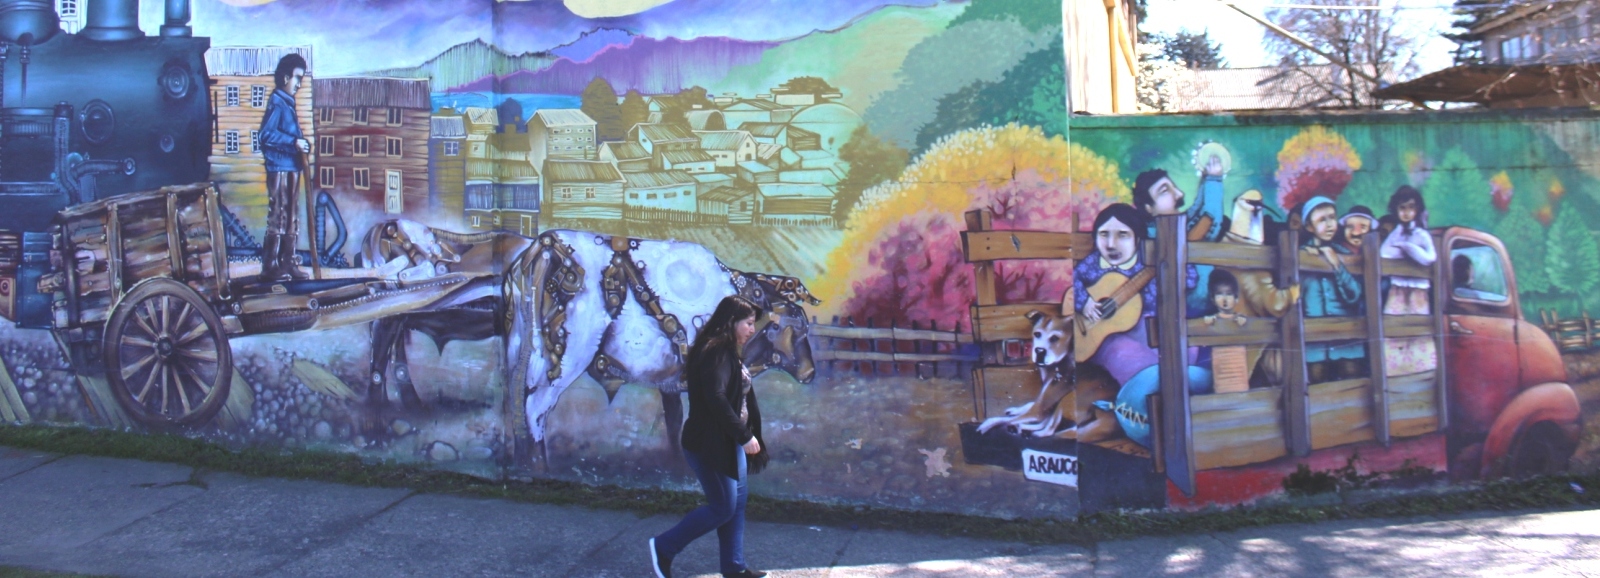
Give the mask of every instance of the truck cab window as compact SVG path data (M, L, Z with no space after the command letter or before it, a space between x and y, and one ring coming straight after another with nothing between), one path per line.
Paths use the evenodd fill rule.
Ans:
M1490 247L1474 243L1458 242L1453 248L1450 266L1451 295L1454 299L1471 302L1480 302L1492 304L1503 304L1509 300L1509 290L1500 255Z

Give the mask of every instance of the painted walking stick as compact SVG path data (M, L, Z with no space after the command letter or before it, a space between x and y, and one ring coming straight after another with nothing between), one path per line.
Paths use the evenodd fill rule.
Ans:
M310 191L309 181L311 177L310 165L306 153L302 152L297 157L302 176L300 180L305 205L308 236L308 243L312 266L313 279L321 279L321 268L320 257L318 253L318 240L317 233L318 225L314 205L315 199Z

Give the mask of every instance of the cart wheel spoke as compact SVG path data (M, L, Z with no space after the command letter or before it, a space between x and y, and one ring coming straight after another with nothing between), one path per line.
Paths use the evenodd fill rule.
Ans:
M145 367L158 358L157 354L153 352L122 370L122 376L125 381L130 379Z
M201 349L182 348L175 349L175 353L184 357L215 364L219 361L216 352L206 349Z
M154 350L156 344L152 340L131 336L124 336L121 340L121 345L141 348L146 349Z
M151 338L157 337L158 331L154 328L155 316L153 305L150 301L146 301L134 311L132 317L136 320L136 325L146 333Z
M181 307L175 317L169 330L169 335L178 333L183 330L184 325L186 325L190 318L190 314L194 311L187 302L180 301ZM201 326L205 325L201 321Z
M188 374L202 394L207 395L211 394L212 388L206 384L206 380L200 375L199 371L190 364L179 360L173 360L176 370Z
M203 321L183 335L178 337L175 341L175 345L181 346L186 345L204 336L210 331Z
M192 412L192 407L186 391L186 384L184 378L184 372L179 363L173 363L171 373L173 385L178 393L185 414Z
M163 294L160 298L160 304L159 309L162 313L162 317L160 325L162 333L170 335L172 331L173 313L171 305L171 297Z
M167 408L169 404L170 390L167 378L168 370L166 364L160 364L159 368L162 398L162 402L160 408L160 413L164 415L168 412Z
M157 367L151 367L147 378L140 392L134 398L141 404L145 403L145 397L156 382L159 372Z

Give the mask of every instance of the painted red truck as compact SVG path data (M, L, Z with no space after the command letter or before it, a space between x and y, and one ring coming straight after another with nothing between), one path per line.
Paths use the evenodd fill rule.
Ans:
M1281 320L1247 329L1183 318L1181 311L1182 275L1160 278L1163 306L1156 333L1163 351L1248 344L1282 347L1286 377L1282 386L1188 396L1185 372L1163 370L1158 405L1153 457L1168 479L1168 503L1177 507L1240 503L1281 490L1284 478L1302 463L1316 471L1344 467L1352 454L1360 454L1360 468L1370 472L1415 468L1447 470L1453 481L1562 472L1577 447L1581 428L1580 406L1556 344L1546 332L1523 318L1513 266L1499 238L1465 227L1434 228L1437 261L1428 268L1400 259L1379 259L1376 234L1369 236L1363 253L1346 259L1348 269L1362 278L1367 309L1361 317L1305 318L1297 306ZM1211 243L1157 241L1157 266L1178 272L1191 263L1247 269L1253 261L1296 283L1301 272L1332 271L1321 259L1304 258L1304 252ZM1326 383L1307 383L1303 351L1307 343L1365 340L1371 370L1369 377ZM1404 316L1382 314L1382 282L1397 275L1430 279L1432 314ZM1383 356L1385 339L1432 338L1439 353L1436 369L1403 376L1387 376ZM1278 247L1298 247L1297 235L1285 232ZM1163 224L1177 238L1181 220Z

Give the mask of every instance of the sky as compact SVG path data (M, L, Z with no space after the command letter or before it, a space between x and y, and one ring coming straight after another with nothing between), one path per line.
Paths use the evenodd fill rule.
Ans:
M1263 48L1262 42L1267 30L1261 25L1215 0L1148 0L1148 18L1141 25L1141 29L1150 32L1172 33L1185 29L1195 32L1208 30L1214 40L1220 41L1223 56L1230 67L1271 66L1272 60ZM1407 32L1423 40L1419 43L1416 56L1419 74L1450 67L1455 43L1440 37L1440 33L1449 31L1452 18L1450 12L1451 0L1342 0L1341 4L1350 6L1373 5L1389 8L1400 6L1401 21L1407 25ZM1270 4L1268 0L1239 0L1237 4L1259 15ZM1281 4L1290 4L1293 0L1273 0Z
M597 27L621 29L658 38L673 37L722 36L755 40L779 40L843 26L854 18L888 4L927 6L944 0L284 0L192 0L195 35L212 37L212 46L244 46L312 44L314 74L322 76L352 74L370 70L414 66L456 44L477 39L492 41L510 53L545 50L576 40L581 33ZM141 28L153 34L163 21L164 0L141 0ZM491 23L497 18L502 25L497 31ZM577 14L597 16L589 20Z

